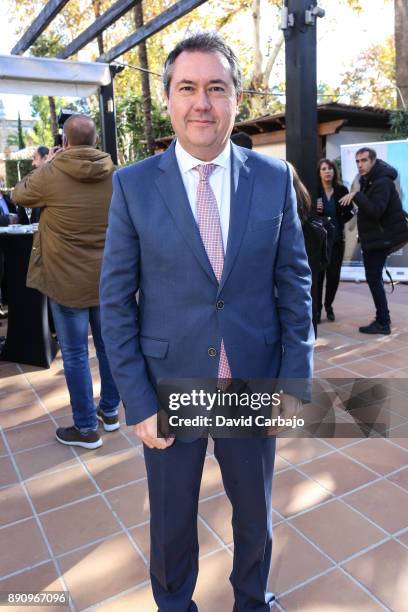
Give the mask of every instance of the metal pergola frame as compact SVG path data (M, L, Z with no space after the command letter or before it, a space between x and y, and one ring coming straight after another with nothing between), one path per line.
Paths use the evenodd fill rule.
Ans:
M316 177L316 169L318 145L316 100L317 96L316 59L316 17L323 16L324 12L317 8L317 0L282 0L282 28L285 34L286 68L286 156L295 166L315 201L317 184ZM202 4L208 0L180 0L99 57L96 61L110 63L116 58L152 36ZM111 7L63 49L57 56L61 59L67 59L94 39L142 0L117 0ZM103 146L117 164L117 145L115 119L113 78L117 69L111 65L111 82L100 87L100 107ZM19 55L25 52L65 6L69 0L49 0L10 53Z

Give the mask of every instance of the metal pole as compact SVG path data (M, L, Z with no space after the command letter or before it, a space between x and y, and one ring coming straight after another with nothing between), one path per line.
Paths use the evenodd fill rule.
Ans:
M318 144L317 117L317 79L316 56L316 17L323 16L324 12L316 7L316 2L309 0L286 0L282 18L282 28L285 34L286 70L286 157L295 167L311 195L313 204L316 200L317 190L316 168L317 164Z
M100 117L102 137L102 149L110 154L114 164L118 164L116 125L114 97L114 82L113 82L116 71L115 67L111 67L111 82L107 85L100 87L99 106L100 104Z

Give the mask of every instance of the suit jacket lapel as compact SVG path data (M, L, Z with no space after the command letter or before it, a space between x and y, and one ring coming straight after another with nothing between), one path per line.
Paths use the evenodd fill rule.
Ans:
M178 228L189 246L205 271L215 283L218 283L208 258L206 251L202 242L198 227L191 209L179 169L174 150L174 145L173 143L161 157L159 164L160 173L156 181L157 186Z
M230 209L230 219L228 236L228 240L222 276L219 288L219 292L221 291L226 282L235 262L247 226L247 222L251 201L251 195L254 177L254 170L250 169L246 163L247 157L243 151L232 144L231 167L231 186Z

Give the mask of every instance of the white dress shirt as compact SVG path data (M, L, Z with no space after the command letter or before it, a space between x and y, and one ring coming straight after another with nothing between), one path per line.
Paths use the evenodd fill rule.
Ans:
M180 144L178 139L175 146L175 152L177 161L188 198L194 217L197 221L196 201L199 178L198 171L193 169L196 165L211 163L218 166L211 175L209 181L215 196L220 216L220 221L224 250L225 254L227 244L230 215L231 163L231 145L229 140L223 151L214 159L208 162L204 162L190 155Z

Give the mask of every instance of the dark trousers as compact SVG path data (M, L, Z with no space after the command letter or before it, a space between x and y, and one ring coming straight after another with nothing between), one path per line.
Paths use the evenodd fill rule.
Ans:
M338 287L340 279L341 269L345 248L345 244L343 240L334 242L329 265L319 273L318 290L318 310L321 311L323 304L323 291L324 281L326 278L326 283L324 305L326 309L332 307Z
M318 271L312 270L312 283L311 287L312 309L312 322L315 334L315 338L317 338L317 324L318 314L322 307L319 308L319 278L320 272Z
M0 249L0 303L4 305L8 304L7 297L7 288L6 283L5 266L4 255L2 251Z
M198 552L197 517L199 493L208 439L204 438L187 443L176 440L170 448L163 450L144 448L149 490L151 521L151 557L150 569L153 594L160 612L194 612L198 609L192 599L198 573ZM214 439L214 454L220 466L224 487L233 509L232 523L234 539L233 569L230 577L237 607L240 611L267 612L274 598L267 590L272 547L272 480L275 454L276 438Z
M365 271L366 279L371 292L376 309L376 319L381 325L390 324L390 316L388 306L382 275L387 256L387 251L369 251L367 252L363 252L363 260Z

